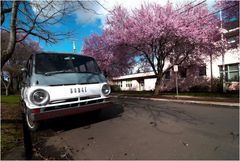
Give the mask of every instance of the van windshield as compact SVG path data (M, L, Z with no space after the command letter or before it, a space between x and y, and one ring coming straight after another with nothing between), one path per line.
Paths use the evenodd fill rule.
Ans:
M100 70L97 64L93 58L89 57L82 56L78 55L66 54L38 54L36 55L35 68L35 72L38 74L43 74L48 75L60 73L100 73Z

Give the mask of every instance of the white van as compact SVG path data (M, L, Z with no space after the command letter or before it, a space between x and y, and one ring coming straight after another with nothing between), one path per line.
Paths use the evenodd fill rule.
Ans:
M91 111L98 111L104 108L112 107L112 103L108 97L111 91L110 86L108 85L105 77L99 68L95 60L91 57L81 55L61 53L39 53L31 55L27 63L27 67L22 69L23 75L23 85L21 91L21 96L23 111L26 117L27 124L30 130L35 131L38 127L39 121L59 117L71 115Z

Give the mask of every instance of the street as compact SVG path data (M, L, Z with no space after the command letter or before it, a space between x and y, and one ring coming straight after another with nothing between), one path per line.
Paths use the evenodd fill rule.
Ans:
M111 109L103 110L100 116L95 119L94 114L85 114L44 122L38 132L32 134L32 139L34 155L35 159L75 159L79 160L86 159L102 159L106 160L111 159L117 160L118 159L135 159L133 160L141 159L146 160L159 159L213 159L217 160L224 159L239 159L239 110L232 108L217 107L202 105L166 102L131 99L112 98L115 106Z

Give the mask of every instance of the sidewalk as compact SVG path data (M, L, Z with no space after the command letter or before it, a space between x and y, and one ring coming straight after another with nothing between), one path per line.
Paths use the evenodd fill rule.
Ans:
M166 95L156 96L145 96L133 95L121 94L117 94L113 93L115 94L111 94L111 97L118 98L131 98L143 100L163 101L167 102L172 101L170 102L183 103L197 104L208 105L223 106L233 108L239 108L240 104L239 103L239 99L235 98L231 98L215 97L204 97L198 96L200 97L194 96L177 96L179 97Z

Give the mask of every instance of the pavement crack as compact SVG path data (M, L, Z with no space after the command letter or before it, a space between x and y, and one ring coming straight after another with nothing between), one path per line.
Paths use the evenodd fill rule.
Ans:
M94 140L94 137L89 137L88 140Z
M215 152L218 148L219 149L220 146L216 146L214 149Z
M155 122L150 122L150 124L154 127L158 126L157 125L157 123Z

